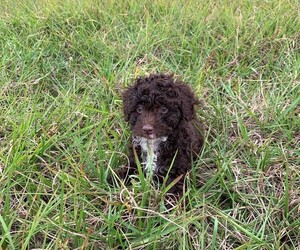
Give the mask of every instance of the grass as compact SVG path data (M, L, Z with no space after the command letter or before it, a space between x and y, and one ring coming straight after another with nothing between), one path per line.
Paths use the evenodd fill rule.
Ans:
M299 2L294 0L254 1L171 1L167 0L85 1L69 0L15 1L1 0L0 5L1 12L0 25L0 85L0 249L276 249L300 249L300 115L300 52L300 37ZM121 92L136 76L160 71L172 72L192 85L203 104L198 113L207 128L206 142L202 153L187 179L188 185L184 198L172 208L167 209L164 204L164 189L157 189L148 178L135 178L131 186L117 181L115 187L108 187L106 180L107 174L127 163L126 152L129 129L123 118Z

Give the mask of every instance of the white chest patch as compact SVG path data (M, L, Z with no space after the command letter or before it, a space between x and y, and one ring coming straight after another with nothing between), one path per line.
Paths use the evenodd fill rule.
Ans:
M140 137L136 136L138 137L133 137L133 145L136 146L141 146L142 152L142 160L141 165L146 171L147 172L153 172L153 173L157 172L158 167L157 164L157 160L159 156L159 145L163 142L167 140L167 137L163 137L152 139L147 139L143 137Z

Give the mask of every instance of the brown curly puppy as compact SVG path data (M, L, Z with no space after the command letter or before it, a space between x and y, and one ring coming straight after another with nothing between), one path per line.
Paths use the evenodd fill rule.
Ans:
M179 180L171 191L174 193L181 193L184 176L191 167L192 160L199 154L203 144L203 140L201 125L195 114L195 106L198 102L191 90L189 86L180 81L173 78L172 75L159 74L155 74L148 77L138 78L133 85L126 90L123 95L124 112L126 121L131 125L132 135L131 153L129 157L130 161L130 172L134 171L137 167L134 155L134 151L136 151L141 165L146 173L150 172L161 181L168 174L167 184L178 178Z

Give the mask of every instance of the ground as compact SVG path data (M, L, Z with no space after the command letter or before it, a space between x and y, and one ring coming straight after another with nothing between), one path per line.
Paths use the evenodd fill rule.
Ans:
M229 1L131 0L83 1L71 0L11 1L1 0L0 5L0 66L0 249L270 249L300 249L300 78L300 31L299 2L291 0L257 1ZM128 185L116 180L115 186L109 186L106 181L107 175L128 163L126 158L129 129L123 118L121 92L137 76L154 72L173 73L191 85L201 102L197 113L206 128L206 139L203 151L187 178L187 188L183 198L172 207L166 206L164 197L166 188L157 186L140 174Z

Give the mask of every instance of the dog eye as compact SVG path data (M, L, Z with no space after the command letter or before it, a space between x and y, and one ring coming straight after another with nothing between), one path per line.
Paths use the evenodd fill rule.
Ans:
M161 113L167 113L168 112L168 108L166 107L161 107L160 110Z
M143 107L142 106L138 106L136 109L137 113L142 113L143 111Z

